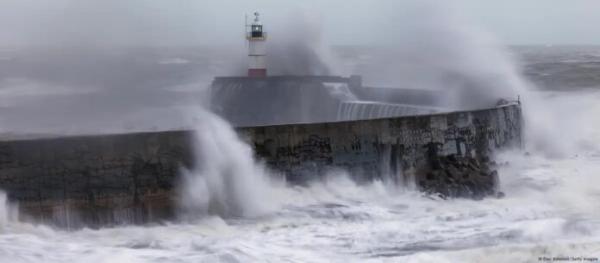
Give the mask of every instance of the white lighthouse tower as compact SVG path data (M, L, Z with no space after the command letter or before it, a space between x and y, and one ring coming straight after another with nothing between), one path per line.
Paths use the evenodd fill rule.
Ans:
M266 58L266 43L267 35L263 30L263 26L259 19L259 12L254 12L255 18L251 25L247 28L246 37L248 41L249 53L248 52L249 59L248 77L267 77Z

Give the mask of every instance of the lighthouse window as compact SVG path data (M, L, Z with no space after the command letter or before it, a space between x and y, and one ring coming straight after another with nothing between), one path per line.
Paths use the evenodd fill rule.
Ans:
M252 37L256 38L260 38L263 37L262 26L259 25L255 26L257 25L253 26L252 27L252 31L251 33Z

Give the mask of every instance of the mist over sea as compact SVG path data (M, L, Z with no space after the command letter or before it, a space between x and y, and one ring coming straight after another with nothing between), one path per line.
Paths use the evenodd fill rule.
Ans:
M209 47L85 48L81 47L47 48L0 48L0 110L0 133L5 137L21 134L90 134L178 129L194 127L181 116L192 107L207 104L210 84L215 76L245 75L244 46L238 47ZM600 67L600 47L588 46L517 46L509 48L512 56L517 58L518 70L541 91L573 92L598 88L600 81L597 71ZM448 82L435 86L414 76L414 72L406 70L405 75L397 74L398 68L404 69L415 66L414 58L400 57L392 63L381 59L394 49L384 48L343 46L332 48L329 52L338 59L334 62L338 69L331 74L345 75L358 74L363 76L365 84L402 88L423 89L447 89ZM299 74L310 74L314 72L294 69L289 72L272 70L273 74L284 74L292 72ZM494 67L496 62L485 57L480 61ZM428 72L429 68L416 68L416 72ZM307 69L319 62L307 62ZM309 61L319 61L316 54Z

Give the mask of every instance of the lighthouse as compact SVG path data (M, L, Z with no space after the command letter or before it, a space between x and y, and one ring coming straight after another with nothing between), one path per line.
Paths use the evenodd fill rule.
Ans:
M248 77L267 77L266 60L266 41L267 37L265 32L263 30L263 26L259 18L259 12L254 12L255 18L251 25L247 26L246 33L246 37L248 41L248 56L249 60Z

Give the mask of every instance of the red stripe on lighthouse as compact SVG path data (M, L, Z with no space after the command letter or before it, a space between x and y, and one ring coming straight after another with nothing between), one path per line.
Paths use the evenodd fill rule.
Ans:
M248 69L248 77L267 77L267 70L265 69Z

